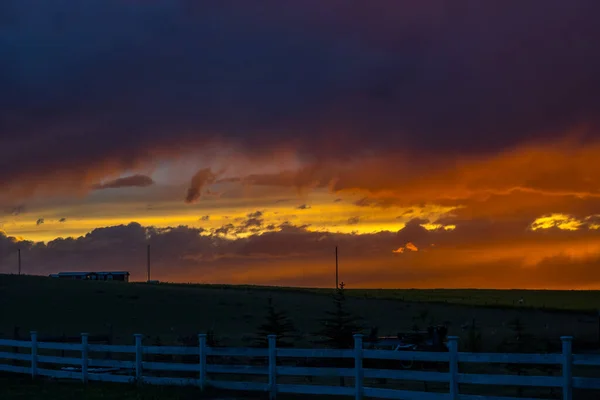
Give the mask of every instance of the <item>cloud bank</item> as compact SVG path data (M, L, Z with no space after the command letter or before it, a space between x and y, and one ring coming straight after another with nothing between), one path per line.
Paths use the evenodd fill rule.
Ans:
M207 5L185 0L144 3L115 0L85 2L78 5L32 0L9 0L1 3L0 50L5 61L0 68L0 167L0 184L14 198L65 190L82 191L99 181L191 151L209 156L212 146L233 148L252 157L264 157L275 151L292 150L306 160L348 160L374 153L408 161L417 170L434 163L455 163L456 157L491 154L574 134L582 144L598 141L598 107L600 103L600 54L597 50L600 32L595 16L600 12L598 1L585 0L527 3L432 0L409 4L386 0L351 3L343 1L263 2L259 7L239 1ZM193 200L197 194L192 190L186 200Z
M529 229L517 229L508 222L500 226L485 220L465 222L452 231L442 230L428 230L422 227L422 220L413 220L401 231L358 235L310 231L305 227L285 223L255 231L263 223L255 217L249 216L242 221L212 232L199 228L180 227L164 228L144 227L136 223L97 229L80 238L56 239L45 244L15 239L0 232L0 273L14 273L17 247L22 250L23 270L30 274L45 274L71 270L130 270L133 279L144 280L147 244L151 244L153 276L158 279L179 282L244 283L330 287L332 282L334 247L339 248L341 277L351 287L432 287L535 288L600 288L600 274L595 266L600 260L600 237L591 238L583 232L553 229L542 232ZM250 234L231 238L223 236L226 230ZM522 232L515 239L514 231Z

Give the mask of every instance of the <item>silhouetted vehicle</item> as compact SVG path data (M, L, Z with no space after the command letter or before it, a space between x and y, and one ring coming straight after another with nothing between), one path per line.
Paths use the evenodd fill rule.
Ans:
M441 326L431 326L425 331L421 331L399 332L396 337L385 337L371 338L365 341L365 348L394 351L409 351L432 352L447 352L447 327ZM429 369L440 370L448 363L426 362L407 360L402 360L398 361L392 360L377 360L378 367L383 368L398 368L398 366L407 369Z

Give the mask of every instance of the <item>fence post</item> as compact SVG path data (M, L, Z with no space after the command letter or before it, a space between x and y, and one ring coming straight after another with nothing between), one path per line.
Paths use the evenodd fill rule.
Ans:
M143 334L134 334L135 340L135 347L136 361L135 368L136 380L138 384L142 383L142 341Z
M277 388L276 385L276 366L277 368L276 360L277 362L276 353L276 335L268 335L268 359L269 365L268 369L269 375L269 399L274 400L276 397Z
M88 333L81 333L81 341L82 347L81 351L82 361L81 369L82 373L82 382L87 384L88 380Z
M362 400L363 396L363 334L354 334L354 345L355 375L355 400Z
M201 390L205 390L206 378L206 348L207 334L198 334L199 350L199 380L198 384Z
M450 400L458 400L459 396L458 377L458 336L450 336L448 337L450 364L449 364L450 386L449 384L450 392Z
M32 331L30 332L31 336L31 375L34 380L37 376L38 371L37 370L38 345L37 344L37 333L36 331Z
M573 338L570 336L561 336L562 345L563 363L562 362L563 376L563 383L562 388L563 396L563 400L572 400L572 342Z

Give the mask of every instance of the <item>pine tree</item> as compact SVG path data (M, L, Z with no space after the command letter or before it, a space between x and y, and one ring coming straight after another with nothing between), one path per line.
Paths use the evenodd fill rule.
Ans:
M329 316L320 321L324 327L316 334L323 338L319 343L324 344L331 348L342 349L352 348L354 345L354 339L353 335L361 332L364 329L360 322L360 318L352 314L346 310L346 299L344 289L341 288L336 290L333 296L334 310L325 313Z
M536 340L534 336L526 332L526 328L521 319L518 317L508 323L508 327L512 330L513 336L503 342L500 349L501 351L511 353L534 353L536 350ZM523 375L526 370L535 366L533 365L524 364L518 363L520 364L507 364L506 367L509 371L518 375ZM520 386L517 389L517 397L523 397L524 388Z
M206 345L209 347L219 347L219 342L217 337L213 329L210 329L206 331Z
M360 333L363 329L360 318L354 315L346 310L346 299L344 291L344 285L340 285L332 297L334 305L333 310L326 312L328 317L320 320L323 328L317 334L321 339L317 343L323 344L330 348L339 349L346 349L353 348L354 344L354 334ZM332 360L328 360L332 365L338 368L349 368L348 362L353 360L341 359L336 359ZM340 386L345 386L345 380L343 376L340 376ZM327 362L327 360L322 361Z
M467 340L466 343L466 350L469 352L480 352L482 348L482 339L481 330L476 326L475 319L473 319L469 327Z
M257 328L257 346L262 347L268 347L268 335L276 335L276 347L293 347L293 342L290 341L294 339L295 328L292 322L284 311L280 310L276 310L271 297L269 297L268 300L266 320Z

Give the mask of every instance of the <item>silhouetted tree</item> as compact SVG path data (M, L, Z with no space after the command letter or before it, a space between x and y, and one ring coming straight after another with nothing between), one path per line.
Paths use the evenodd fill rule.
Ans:
M344 289L340 288L335 291L332 298L334 305L333 311L326 312L328 317L320 320L323 328L316 334L322 338L319 342L326 345L331 348L342 349L352 348L354 344L354 340L353 335L359 333L364 329L361 323L361 319L346 310L346 299Z
M213 329L210 329L206 331L206 345L209 347L219 347L219 342L217 337Z
M322 329L317 334L321 339L317 342L335 349L348 349L354 347L354 339L353 335L359 333L364 329L361 323L361 319L346 310L346 298L342 284L340 288L335 291L332 297L334 305L333 310L326 312L327 318L321 319ZM337 367L348 367L351 360L341 359L329 361ZM345 387L345 381L344 377L340 377L340 385Z
M258 347L268 347L268 335L276 335L276 347L293 347L293 339L295 335L295 329L294 325L287 315L285 311L277 310L274 305L272 297L269 296L265 321L258 327L256 341Z
M468 329L468 334L465 346L467 352L480 352L482 349L482 337L480 328L476 326L475 318L473 319Z
M504 340L500 346L501 351L509 353L535 353L537 348L535 338L534 336L526 332L526 327L519 317L518 317L508 323L508 327L512 330L512 336ZM507 364L506 368L510 371L519 375L523 375L526 370L532 367L532 365L520 364ZM523 387L517 387L517 393L520 398L523 394Z

